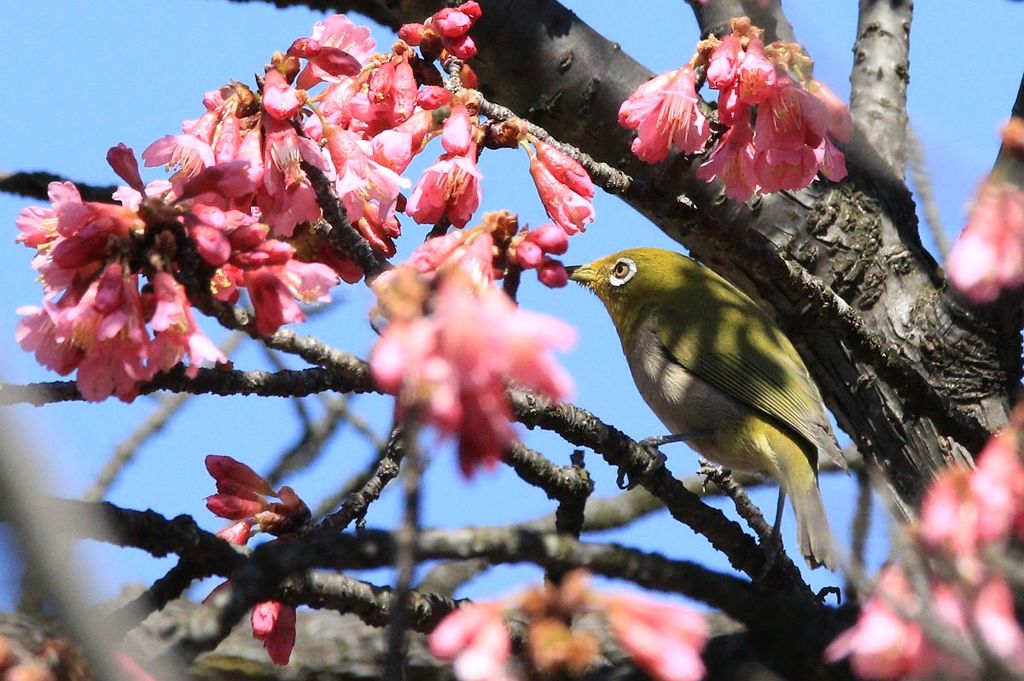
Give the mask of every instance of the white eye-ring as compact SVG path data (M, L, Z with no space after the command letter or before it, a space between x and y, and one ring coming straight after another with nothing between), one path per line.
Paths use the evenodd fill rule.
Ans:
M616 287L621 286L631 280L637 271L637 267L634 261L628 258L621 258L616 261L610 273L609 281L611 285Z

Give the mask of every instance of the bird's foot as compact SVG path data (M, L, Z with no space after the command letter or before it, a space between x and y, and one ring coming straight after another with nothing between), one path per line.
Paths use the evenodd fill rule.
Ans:
M764 563L759 571L753 578L755 582L759 582L765 578L774 566L783 550L780 533L773 531L767 543L763 545L765 557Z
M616 486L623 490L633 489L650 475L664 468L667 458L664 453L660 451L659 446L665 443L665 437L671 438L672 436L660 436L642 439L638 444L642 447L651 455L651 459L642 471L630 477L625 469L619 468Z
M823 606L829 594L835 597L837 606L842 603L842 590L837 586L825 586L816 593L816 598Z
M698 459L698 475L703 476L702 492L706 494L709 482L719 485L719 481L731 473L730 469L721 466L702 457Z

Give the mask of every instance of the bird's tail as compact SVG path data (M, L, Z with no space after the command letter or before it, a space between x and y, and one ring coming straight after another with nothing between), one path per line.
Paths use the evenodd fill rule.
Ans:
M837 559L835 547L817 482L817 473L803 450L789 435L776 431L770 439L778 468L778 478L784 491L790 498L795 512L799 550L813 568L822 565L831 570L836 569Z

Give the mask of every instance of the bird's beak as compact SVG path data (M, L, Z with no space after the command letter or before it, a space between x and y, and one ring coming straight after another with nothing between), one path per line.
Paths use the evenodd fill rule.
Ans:
M587 265L577 265L573 266L566 266L565 268L569 275L570 279L580 284L587 285L594 280L594 271Z

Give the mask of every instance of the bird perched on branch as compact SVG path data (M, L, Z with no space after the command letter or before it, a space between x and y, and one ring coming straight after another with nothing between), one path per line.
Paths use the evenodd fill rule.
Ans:
M671 434L651 441L656 445L683 440L708 459L727 468L767 473L780 482L780 497L774 526L777 538L784 496L789 495L796 514L799 550L813 568L821 564L834 570L837 557L817 482L817 465L821 454L845 471L848 467L839 449L819 393L797 351L778 326L747 295L715 273L682 254L654 248L637 248L616 253L570 270L570 278L595 293L604 304L614 324L638 390Z

